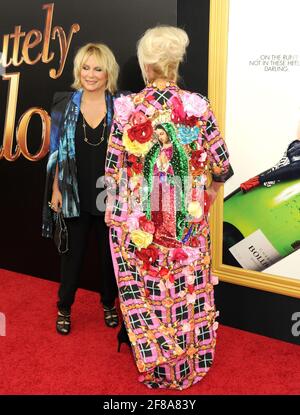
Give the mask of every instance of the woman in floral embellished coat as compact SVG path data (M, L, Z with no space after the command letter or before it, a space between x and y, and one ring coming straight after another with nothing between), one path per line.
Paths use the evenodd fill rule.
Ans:
M208 220L209 205L214 201L218 189L233 173L229 163L227 147L220 135L214 115L206 98L198 94L182 90L177 85L178 67L183 58L188 42L188 36L181 28L162 26L148 30L138 43L138 57L146 86L140 93L120 97L115 102L115 115L107 152L106 169L106 180L110 193L106 215L106 222L110 227L111 247L122 312L126 328L140 375L139 380L151 388L163 388L184 389L201 380L209 370L214 357L217 325L213 286L217 281L211 274L210 238Z

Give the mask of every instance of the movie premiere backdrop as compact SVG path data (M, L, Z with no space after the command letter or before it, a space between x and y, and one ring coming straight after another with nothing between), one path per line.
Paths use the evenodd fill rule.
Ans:
M72 82L73 59L77 49L88 42L104 42L113 50L121 68L120 89L136 91L144 87L136 60L136 42L146 29L157 24L177 24L177 0L129 0L59 0L51 2L36 0L11 0L2 7L0 21L0 67L1 73L0 96L0 162L1 197L0 207L1 217L1 236L0 267L19 272L55 280L59 278L59 259L52 241L41 238L41 219L46 165L49 145L51 119L50 110L54 92L69 90ZM83 286L97 288L95 282L99 276L93 270L97 269L96 247L91 238L89 248L89 260Z
M248 270L266 273L282 277L300 280L300 99L300 27L299 23L300 5L299 0L254 0L248 1L230 0L229 14L226 121L226 136L235 173L231 180L226 183L223 216L223 263Z

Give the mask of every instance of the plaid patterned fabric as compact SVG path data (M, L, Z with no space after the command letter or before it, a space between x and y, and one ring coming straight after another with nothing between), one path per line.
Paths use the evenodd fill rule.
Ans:
M206 121L206 127L204 131L204 138L206 141L206 146L208 149L208 155L211 165L214 166L215 165L225 167L222 173L217 173L212 169L213 180L220 182L224 182L233 175L233 171L229 163L229 154L226 145L224 141L220 136L220 132L217 123L216 119L211 109L209 109L208 114Z
M128 156L123 143L124 129L132 113L125 117L126 107L121 115L115 107L115 115L108 147L106 166L106 177L114 180L116 184L116 197L112 212L111 247L116 277L119 289L121 309L127 329L138 369L142 374L140 379L150 388L163 388L184 389L201 380L212 364L216 341L216 330L213 282L210 267L210 236L207 218L197 227L193 234L199 243L194 247L181 240L180 244L188 254L188 258L173 265L171 270L173 278L172 283L159 276L158 271L170 264L169 259L174 249L162 244L157 246L159 253L158 258L151 266L151 272L143 267L143 262L136 257L137 247L133 242L127 225L129 216L133 212L128 209L128 196L130 189L123 179L123 172L127 167ZM221 137L214 115L206 99L200 97L205 108L200 119L203 128L199 129L198 144L207 152L211 173L215 180L225 182L232 174L226 144ZM180 100L183 93L188 100L191 94L173 85L163 89L147 87L138 94L131 95L127 106L132 106L132 112L145 114L149 120L155 111L168 111L172 106L172 100L175 96ZM184 236L191 225L187 223Z

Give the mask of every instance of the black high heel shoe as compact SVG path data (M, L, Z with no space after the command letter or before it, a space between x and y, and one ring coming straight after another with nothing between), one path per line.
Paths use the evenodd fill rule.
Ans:
M56 322L56 329L58 333L63 335L67 335L70 333L71 327L71 318L70 313L62 312L63 311L58 311Z
M131 345L131 343L128 336L126 328L124 323L123 321L119 332L118 333L117 337L118 341L118 347L117 351L120 352L121 344L124 343L129 345L130 347Z
M118 326L119 320L117 311L115 306L111 307L103 306L104 313L104 317L105 323L108 327L113 328L117 326Z

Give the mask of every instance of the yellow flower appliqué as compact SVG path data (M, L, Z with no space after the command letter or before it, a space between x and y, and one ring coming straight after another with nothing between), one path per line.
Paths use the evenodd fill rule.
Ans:
M131 238L132 242L136 245L138 249L145 248L146 248L151 244L153 239L153 235L142 230L138 229L131 232Z
M148 153L149 150L152 145L152 144L151 140L145 143L139 143L137 140L131 141L126 131L123 135L123 143L126 150L129 154L133 154L137 156L142 156Z
M203 214L203 210L201 206L200 202L196 201L193 201L189 203L188 207L188 211L190 215L197 219L199 219L201 218Z

